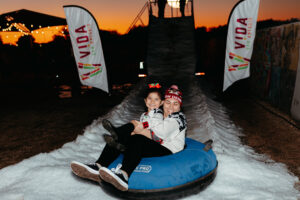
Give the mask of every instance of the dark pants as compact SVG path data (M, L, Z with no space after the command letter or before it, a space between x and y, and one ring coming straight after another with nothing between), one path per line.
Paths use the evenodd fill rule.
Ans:
M186 4L185 0L180 0L180 11L183 18L185 15L184 13L185 9L185 2Z
M167 155L172 154L170 150L156 142L142 135L137 134L132 136L131 135L128 139L128 143L126 145L126 149L124 153L124 158L122 163L122 167L121 169L127 172L127 173L129 177L143 157L155 157ZM107 167L119 156L121 152L118 150L114 148L107 145L106 145L99 158L96 162L100 164L105 167Z
M134 128L134 125L132 123L128 123L126 124L125 124L117 128L115 128L115 132L116 132L118 136L118 141L116 141L126 146L128 142L132 132L133 132Z
M164 18L164 12L167 1L165 0L158 0L158 14L159 18Z

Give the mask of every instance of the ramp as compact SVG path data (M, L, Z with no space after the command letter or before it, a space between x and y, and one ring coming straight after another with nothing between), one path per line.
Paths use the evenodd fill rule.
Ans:
M164 77L169 78L176 80L182 79L184 77L193 76L195 71L196 62L195 45L195 36L194 21L193 16L180 18L163 18L163 19L150 16L149 23L149 29L146 60L145 61L147 68L149 76L159 77L164 78Z

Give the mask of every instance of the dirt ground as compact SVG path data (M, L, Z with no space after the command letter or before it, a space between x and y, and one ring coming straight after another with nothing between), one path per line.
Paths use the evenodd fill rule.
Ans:
M289 171L300 179L300 135L299 122L294 121L290 116L280 111L264 101L255 98L243 97L238 98L225 101L224 105L230 110L230 118L234 121L235 125L242 128L245 135L242 140L245 144L251 147L258 153L269 155L270 158L277 162L285 163ZM294 185L300 191L300 184L299 182Z
M110 96L95 92L68 99L50 98L46 96L34 99L30 98L26 98L26 95L21 96L15 96L14 100L2 97L6 102L1 104L0 121L0 169L42 152L49 152L61 147L65 143L75 140L78 135L83 133L85 127L90 124L93 120L106 113L113 107L122 101L128 91L118 92ZM241 140L246 144L254 148L257 152L269 155L274 161L286 164L290 172L294 174L300 178L300 129L294 126L300 126L287 115L281 112L265 102L259 100L241 96L242 97L222 101L223 105L227 107L230 112L230 116L236 125L242 128L245 135ZM296 184L295 187L300 190L300 184Z
M44 94L38 95L36 91L29 92L25 95L18 92L19 95L11 93L9 97L0 97L4 101L0 107L0 165L0 169L9 165L14 164L39 153L44 152L49 152L59 148L66 143L75 140L77 136L83 133L85 127L92 123L93 120L105 114L116 105L120 103L126 95L125 91L115 92L110 96L98 90L88 92L82 95L72 98L54 98L53 96ZM36 99L31 97L36 96Z

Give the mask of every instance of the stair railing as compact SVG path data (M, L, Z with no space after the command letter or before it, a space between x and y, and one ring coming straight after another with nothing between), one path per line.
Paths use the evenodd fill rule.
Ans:
M138 21L139 21L141 22L144 27L145 25L143 22L141 17L147 8L149 9L151 8L148 8L149 4L148 1L147 1L142 8L131 24L128 29L127 32L127 33L135 26Z
M138 21L140 21L143 26L145 26L141 17L147 8L148 8L149 16L150 18L154 16L154 17L158 17L158 0L147 0L143 7L142 8L129 27L127 31L127 33L135 26ZM164 17L167 18L182 17L180 11L180 0L167 0L164 12ZM193 0L186 0L186 2L184 10L185 16L194 16L194 9Z

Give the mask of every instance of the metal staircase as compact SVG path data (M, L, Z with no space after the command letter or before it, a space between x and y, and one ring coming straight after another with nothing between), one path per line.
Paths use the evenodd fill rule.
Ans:
M194 76L196 63L194 18L193 11L193 0L186 0L185 11L184 17L179 10L180 0L168 0L164 10L164 18L158 16L158 4L157 0L148 0L130 26L128 32L132 29L139 20L143 23L141 17L148 7L149 13L148 38L147 45L147 51L145 65L150 76L155 76L178 79L181 77L185 77ZM160 69L164 67L164 71ZM177 7L173 6L177 4Z

